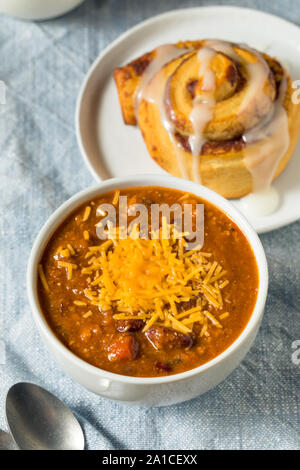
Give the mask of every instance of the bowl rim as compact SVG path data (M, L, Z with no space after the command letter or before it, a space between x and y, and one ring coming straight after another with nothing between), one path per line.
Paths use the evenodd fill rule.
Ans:
M39 232L35 240L29 257L26 277L27 285L27 291L29 302L35 322L43 337L49 341L59 354L79 369L83 369L100 378L115 382L149 385L177 382L197 375L219 364L235 352L256 329L259 325L263 315L268 289L268 268L265 253L258 235L243 215L227 200L213 191L199 184L180 178L167 175L140 174L136 175L109 179L87 188L75 194L58 207L47 220ZM220 354L209 361L197 367L181 373L160 377L140 377L128 376L110 372L92 365L77 356L66 347L56 336L48 324L39 303L37 289L37 266L39 262L47 244L55 231L59 226L75 208L93 198L118 188L140 187L142 186L157 186L189 192L198 196L214 205L228 216L236 224L246 237L251 247L256 260L259 278L257 298L254 308L249 320L244 329L231 345Z

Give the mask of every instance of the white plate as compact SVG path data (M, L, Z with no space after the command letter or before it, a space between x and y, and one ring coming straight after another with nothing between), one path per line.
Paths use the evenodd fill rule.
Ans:
M255 48L277 56L289 70L294 79L300 79L300 30L297 26L279 18L259 11L241 8L216 6L178 10L159 15L141 23L122 35L104 50L91 67L84 82L78 98L76 114L76 131L80 150L87 165L96 180L139 173L165 173L149 156L138 128L126 126L123 122L112 73L115 68L164 43L174 43L181 40L208 38L217 38L246 43ZM299 142L291 162L285 171L273 184L280 194L281 202L276 212L271 215L262 217L253 217L246 215L258 233L263 233L286 225L300 219L300 144ZM234 204L243 212L240 201L236 200Z

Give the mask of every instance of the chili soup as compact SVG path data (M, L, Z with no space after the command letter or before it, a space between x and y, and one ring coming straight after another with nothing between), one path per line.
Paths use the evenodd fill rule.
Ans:
M63 222L50 239L39 265L38 291L41 308L50 327L65 346L83 360L99 368L118 374L139 377L157 377L180 373L202 365L220 354L234 342L246 326L254 309L258 290L258 269L251 246L236 224L224 213L213 205L196 196L173 189L147 186L114 191L100 196L79 207ZM106 214L97 210L101 204L113 204L118 214L120 196L128 196L128 224L134 220L131 209L138 204L144 204L150 216L152 204L189 204L193 216L197 204L204 204L204 243L202 247L188 250L186 234L177 232L172 219L168 223L170 238L164 236L165 221L162 217L159 229L154 238L149 222L149 238L121 237L118 230L106 240L99 239L97 229Z

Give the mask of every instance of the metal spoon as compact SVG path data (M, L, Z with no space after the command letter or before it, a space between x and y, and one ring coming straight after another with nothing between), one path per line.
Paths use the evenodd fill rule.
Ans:
M11 434L19 449L24 450L84 450L84 436L80 425L75 417L68 407L56 397L44 389L36 385L28 383L18 383L11 387L7 395L6 402L6 417L8 426Z

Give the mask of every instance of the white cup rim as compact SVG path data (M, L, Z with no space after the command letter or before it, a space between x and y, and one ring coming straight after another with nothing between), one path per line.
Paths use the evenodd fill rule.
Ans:
M149 385L178 382L199 374L219 364L236 351L259 325L263 314L268 288L268 270L266 257L259 237L247 220L230 202L210 189L193 182L167 175L142 175L138 175L115 178L104 181L77 193L56 209L43 226L34 242L28 262L27 275L27 289L29 301L35 322L42 333L59 354L63 356L76 367L91 373L96 377L124 383ZM213 204L228 215L245 235L252 248L258 268L259 280L257 299L253 312L245 328L232 344L223 352L211 360L202 365L184 372L161 377L139 377L127 376L110 372L91 365L71 352L56 336L48 324L39 304L37 289L37 266L45 249L46 245L56 229L76 207L99 195L117 188L134 187L140 186L158 186L177 189L194 194Z

